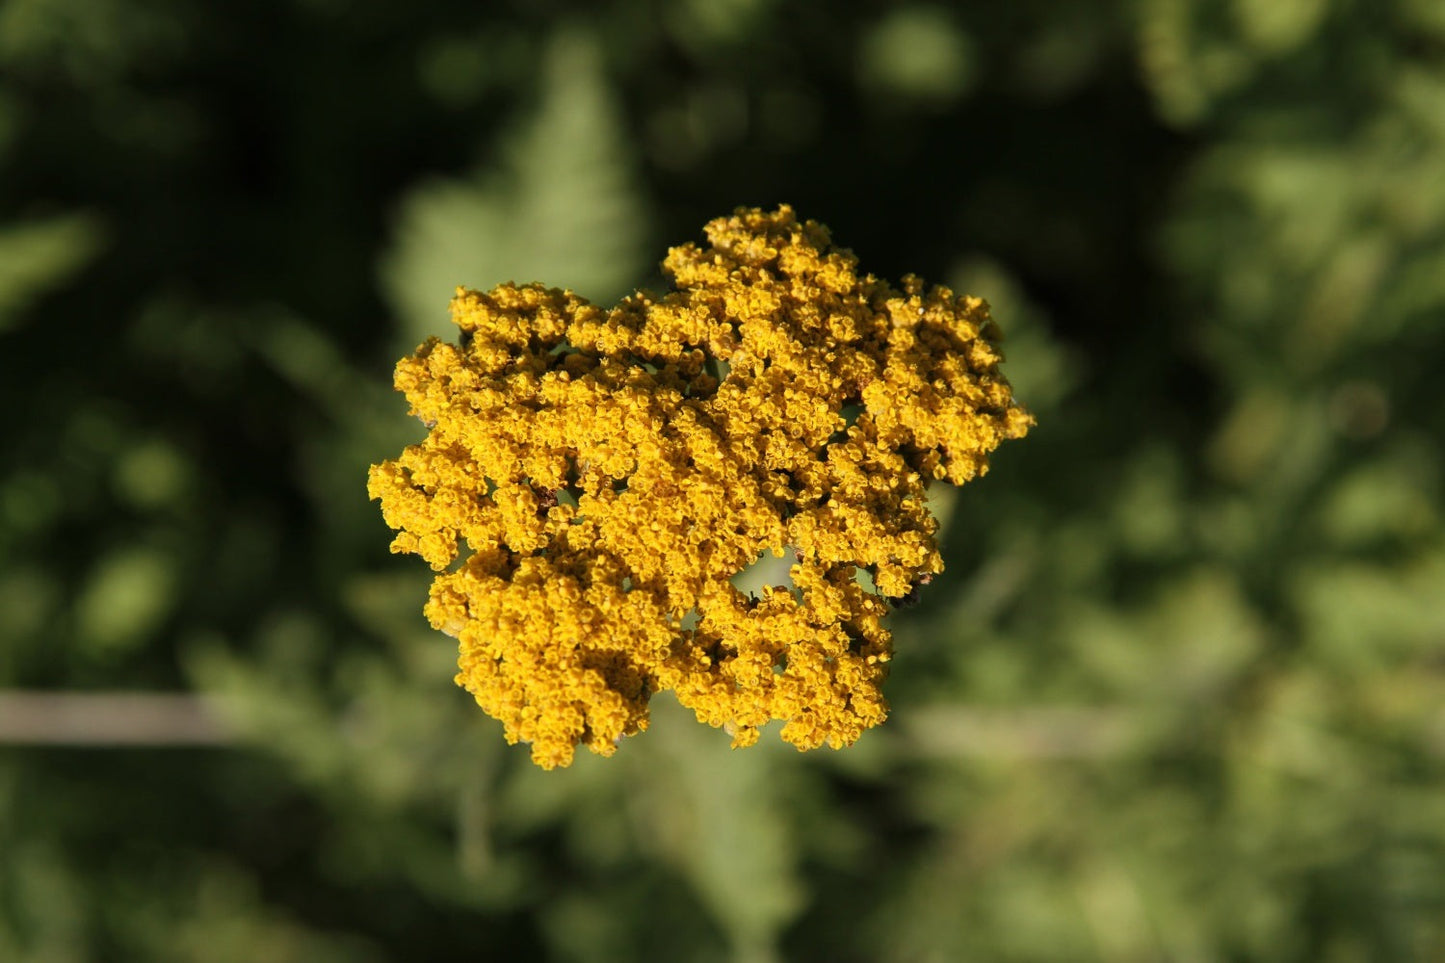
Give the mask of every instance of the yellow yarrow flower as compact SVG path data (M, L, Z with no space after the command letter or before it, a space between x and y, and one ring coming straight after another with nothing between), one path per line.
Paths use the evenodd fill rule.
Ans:
M662 264L676 288L662 297L639 291L607 310L563 290L507 284L485 293L459 288L450 308L459 343L430 339L396 367L395 384L430 430L426 440L370 470L369 493L396 534L391 551L417 553L438 572L425 611L432 625L460 640L459 682L544 769L570 764L577 744L610 756L622 737L646 729L650 696L668 689L704 723L730 729L735 747L753 744L766 722L783 720L782 738L801 749L847 746L887 716L881 689L892 649L884 615L942 569L924 489L934 479L960 484L988 470L987 457L1003 439L1023 437L1034 419L1013 402L986 303L905 276L900 289L857 271L852 252L831 246L828 230L783 206L773 213L745 209L707 225L708 247L674 247ZM793 589L775 588L749 599L730 580L767 551L794 553ZM866 591L855 577L861 567L871 574L878 593Z

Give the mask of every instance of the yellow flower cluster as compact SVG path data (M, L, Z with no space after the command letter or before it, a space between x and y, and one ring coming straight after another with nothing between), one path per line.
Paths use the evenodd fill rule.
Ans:
M905 277L900 290L856 270L852 253L832 246L826 227L777 211L743 210L706 226L709 247L674 247L662 265L676 287L662 297L639 291L607 310L562 290L507 284L485 293L459 288L450 310L461 334L457 345L431 339L397 366L395 384L430 430L427 439L371 470L368 490L397 534L391 550L418 554L438 572L425 610L431 624L460 640L459 682L543 768L569 765L579 742L603 756L647 725L649 698L666 689L708 725L728 727L736 747L753 744L766 722L783 719L782 738L802 749L850 744L887 715L880 688L892 650L885 614L942 569L924 489L934 479L960 484L986 471L988 454L1004 439L1024 436L1033 418L1013 403L985 302ZM745 597L730 580L767 551L794 554L792 585ZM876 592L859 584L859 569L870 573Z

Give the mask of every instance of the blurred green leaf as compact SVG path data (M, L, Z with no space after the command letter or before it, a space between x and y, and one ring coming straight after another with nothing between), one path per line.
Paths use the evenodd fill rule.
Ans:
M0 333L19 322L29 304L48 290L60 285L90 262L102 248L104 236L100 221L92 215L76 213L20 224L0 225Z
M412 190L399 209L395 239L381 269L391 301L402 320L408 344L446 331L446 304L458 285L484 290L507 281L565 287L599 303L608 303L632 288L645 264L640 245L648 234L642 205L632 186L629 151L612 91L594 40L579 28L562 28L549 41L536 69L540 86L535 112L509 137L498 165L466 180L437 180Z
M918 5L901 7L888 13L868 34L860 59L860 75L864 84L875 88L885 97L936 103L945 103L964 94L974 80L976 55L967 35L943 7Z
M165 553L137 546L118 550L99 561L76 605L79 635L84 644L98 656L107 657L117 650L143 644L147 636L167 614L174 601L177 579L173 563Z

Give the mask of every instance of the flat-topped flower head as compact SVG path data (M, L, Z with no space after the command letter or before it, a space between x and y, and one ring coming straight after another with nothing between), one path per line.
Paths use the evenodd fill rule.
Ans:
M460 640L459 682L543 768L568 765L578 744L609 756L623 737L647 728L649 697L667 689L708 725L728 727L736 747L753 744L765 723L783 720L782 738L802 749L847 746L887 716L881 688L893 647L883 617L942 569L924 489L936 479L959 485L983 473L1000 441L1025 435L1033 419L1013 402L985 302L906 276L898 288L857 271L854 255L831 244L827 229L784 208L741 211L706 226L708 245L674 247L662 264L675 289L661 296L639 291L607 310L563 290L507 284L485 293L459 288L451 306L459 343L430 339L397 366L395 383L430 433L393 460L371 467L369 489L396 535L391 550L418 554L438 572L425 611L432 625ZM793 554L792 585L749 598L731 579L768 551ZM860 585L859 569L870 573L876 592Z

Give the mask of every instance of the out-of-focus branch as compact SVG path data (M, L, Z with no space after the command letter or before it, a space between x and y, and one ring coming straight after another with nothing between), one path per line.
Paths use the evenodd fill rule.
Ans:
M909 742L919 754L932 757L1019 759L1110 758L1131 755L1151 749L1169 732L1159 719L1135 710L1107 707L1055 707L983 708L964 706L940 706L913 711L901 717Z
M93 747L226 745L233 738L208 701L198 695L137 692L78 693L0 690L0 744Z
M955 705L917 709L896 719L914 753L933 758L982 759L1111 759L1151 752L1169 741L1175 729L1167 717L1123 707L1045 707L985 708ZM92 748L226 746L238 741L212 699L195 694L136 692L42 692L0 689L0 745L63 746ZM1421 734L1427 753L1445 758L1445 712L1441 712L1435 725Z

